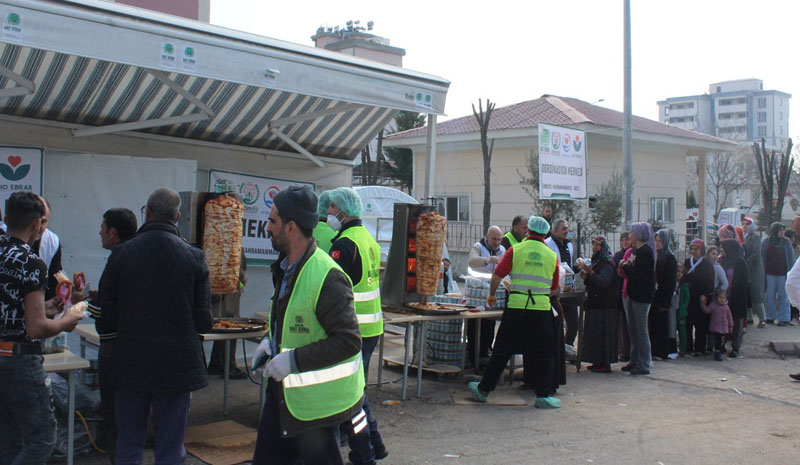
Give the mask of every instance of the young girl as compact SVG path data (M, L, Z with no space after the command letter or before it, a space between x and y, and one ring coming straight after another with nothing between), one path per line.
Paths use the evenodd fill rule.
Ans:
M706 258L712 265L715 273L714 286L715 290L720 288L723 290L727 290L728 284L726 274L722 266L718 263L719 253L719 249L715 246L709 246L706 251Z
M725 289L717 288L714 292L714 301L710 305L706 305L706 297L701 295L701 301L703 312L711 315L711 320L709 328L714 337L714 359L718 361L723 361L721 349L722 349L723 336L730 334L733 330L733 320L731 312L727 302L727 297Z
M687 329L688 307L690 299L690 292L689 285L685 280L686 270L683 264L678 264L677 269L677 275L676 286L679 297L679 304L677 312L679 343L679 355L684 356L686 352L688 334Z

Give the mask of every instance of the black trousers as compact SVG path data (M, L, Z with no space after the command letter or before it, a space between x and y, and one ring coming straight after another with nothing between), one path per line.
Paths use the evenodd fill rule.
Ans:
M562 300L562 305L566 327L565 344L573 345L578 334L579 318L578 308L577 305L568 301L566 303Z
M267 395L259 421L257 437L253 460L253 465L277 465L294 464L301 460L304 465L344 465L339 445L339 425L308 430L294 437L283 437L281 433L280 416L279 398L282 394L275 381L268 377Z
M669 354L668 334L668 310L652 306L648 315L648 331L651 347L651 355L664 358Z
M705 314L699 308L695 309L690 308L687 320L687 353L698 352L705 352L707 348L708 335L710 322L710 315ZM694 328L694 337L692 331Z
M519 353L525 354L531 361L535 392L538 397L547 397L553 395L556 386L554 365L555 359L555 326L553 322L554 316L550 310L545 311L512 309L506 309L503 314L498 332L487 369L479 385L480 389L489 392L494 390L504 369L512 355Z
M480 342L480 357L487 357L489 354L489 349L492 345L495 335L495 320L487 319L481 319ZM477 322L474 318L467 321L467 359L473 362L473 366L479 366L479 360L474 360L475 346L475 342L477 331Z
M100 413L102 418L101 429L102 444L112 465L115 463L115 455L117 436L117 432L115 410L115 392L110 380L111 374L112 360L114 344L114 340L101 340L98 355L98 376L100 396Z

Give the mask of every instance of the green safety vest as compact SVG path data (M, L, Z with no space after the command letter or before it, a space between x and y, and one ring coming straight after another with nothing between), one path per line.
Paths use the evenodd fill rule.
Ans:
M285 402L289 411L297 420L310 421L329 417L347 410L357 403L363 395L365 386L362 357L360 351L347 359L331 366L316 370L290 374L282 380ZM318 248L299 271L284 315L280 351L284 352L328 338L327 333L316 318L316 309L323 283L331 270L340 268L330 257Z
M327 223L320 221L314 229L313 232L313 237L314 237L318 247L322 249L325 253L329 253L330 249L332 245L332 240L337 234Z
M503 235L509 240L510 245L513 246L521 242L517 240L511 231L510 231Z
M510 290L507 307L513 309L538 310L551 311L551 306L549 296L557 261L557 256L548 246L537 240L527 240L512 247L513 251Z
M355 226L346 229L342 232L340 238L346 238L355 243L361 257L362 273L361 279L353 285L355 308L361 332L363 338L378 336L384 333L379 284L381 248L364 226Z

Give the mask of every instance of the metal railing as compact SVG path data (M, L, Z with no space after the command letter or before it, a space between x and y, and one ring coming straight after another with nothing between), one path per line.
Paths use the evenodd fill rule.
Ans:
M448 250L457 251L469 251L473 244L474 244L484 237L485 233L481 224L460 223L454 222L447 223L446 243Z

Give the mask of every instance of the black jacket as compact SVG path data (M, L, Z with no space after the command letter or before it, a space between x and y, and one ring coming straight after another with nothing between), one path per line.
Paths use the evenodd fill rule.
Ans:
M657 287L653 302L653 310L661 308L669 308L672 303L672 297L675 291L675 287L677 276L677 260L674 254L670 253L665 253L657 260L656 267L656 273Z
M634 301L641 303L652 303L654 297L655 285L654 256L652 250L646 243L639 248L634 248L630 258L636 257L632 264L623 265L622 269L628 278L627 291L628 297Z
M704 294L709 302L711 302L714 289L715 272L713 266L705 259L695 267L694 271L690 272L691 268L691 258L686 258L684 265L687 273L685 279L690 287L690 300L688 306L688 315L697 315L702 313L700 298Z
M616 308L618 295L618 287L616 283L616 269L612 259L605 259L596 263L592 262L592 269L593 273L586 276L584 280L587 290L587 299L585 304L587 309L605 309Z
M294 349L294 358L299 372L318 370L343 361L359 352L361 348L361 334L355 311L352 286L346 275L341 271L334 269L328 274L323 283L316 309L317 320L327 333L327 338L308 345ZM282 253L271 266L274 289L270 311L270 335L274 335L274 342L279 348L282 337L283 319L298 275L309 258L318 247L313 241L293 272L282 299L278 299L285 271L279 266L285 257ZM301 421L292 416L285 404L282 393L276 396L280 401L280 425L284 436L292 437L309 430L317 428L338 425L350 419L361 410L362 399L349 409L332 416L312 421ZM275 388L282 391L282 384L270 380L269 389Z
M99 291L104 322L108 322L108 329L117 333L111 378L112 384L118 389L157 394L174 394L193 391L207 386L208 378L202 350L200 333L209 332L213 323L210 308L210 290L207 267L203 251L190 245L179 236L177 228L169 222L152 221L144 224L134 237L114 248L108 260Z

